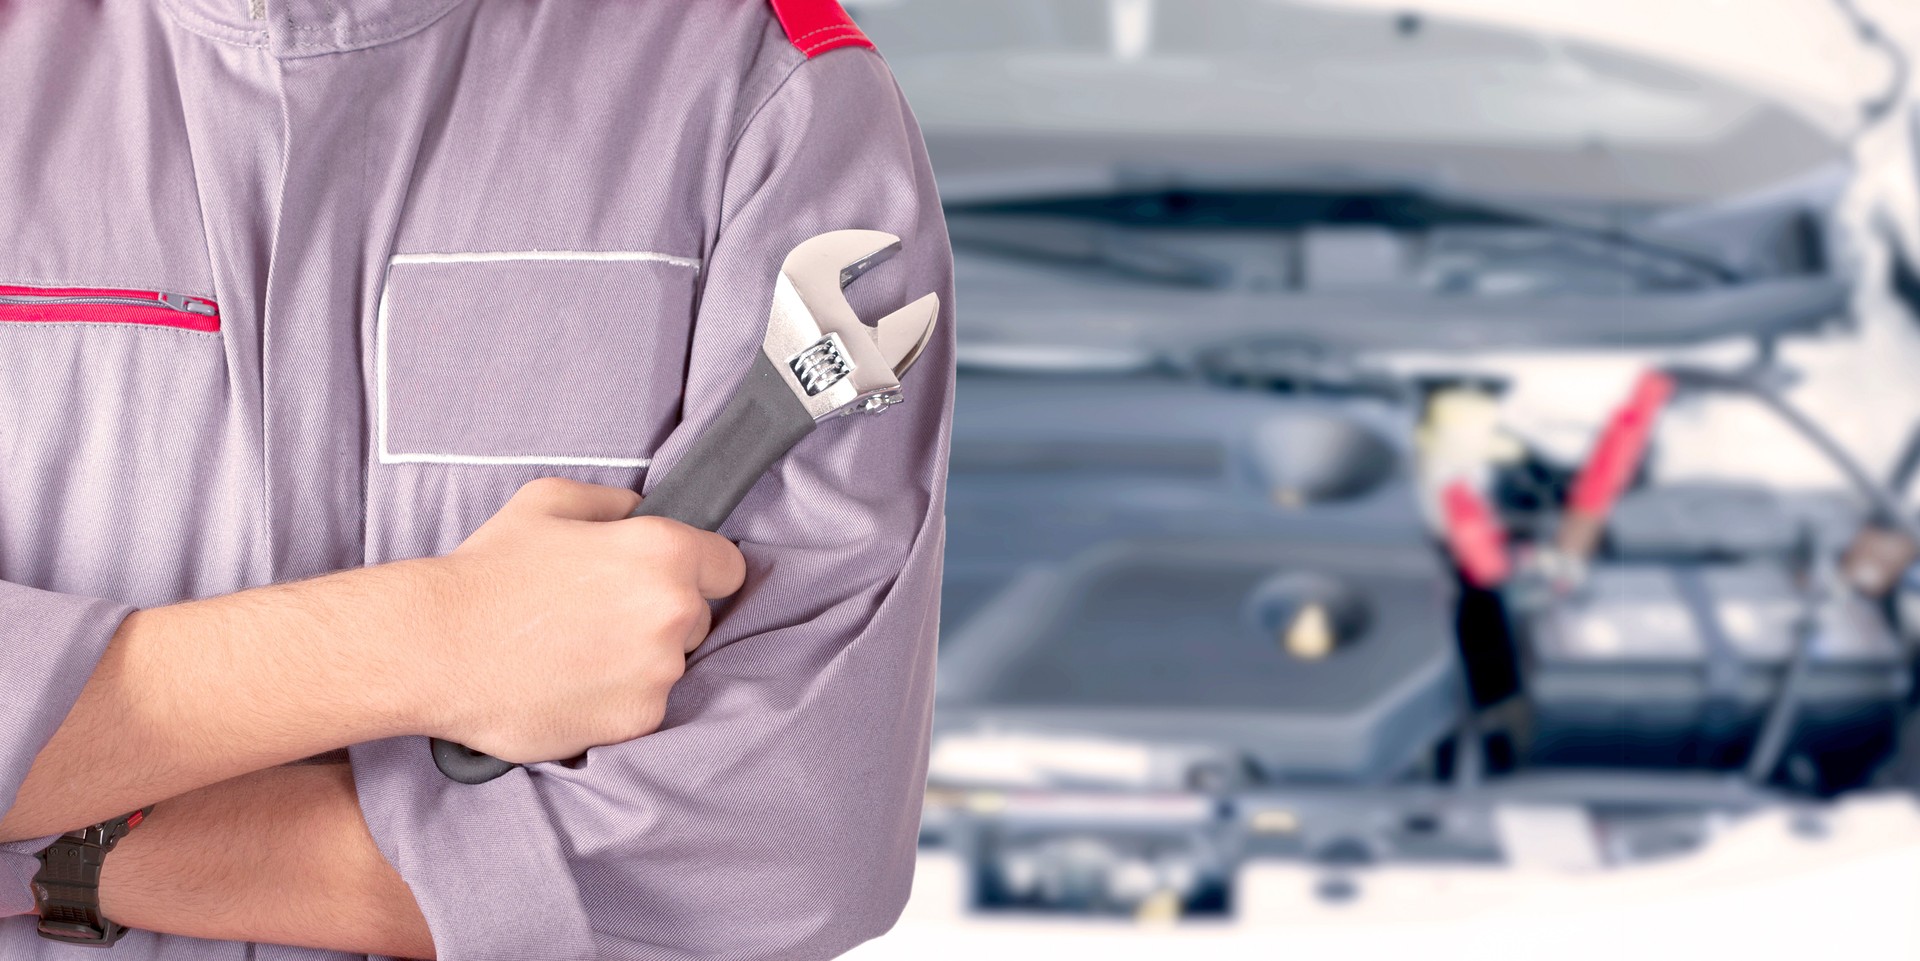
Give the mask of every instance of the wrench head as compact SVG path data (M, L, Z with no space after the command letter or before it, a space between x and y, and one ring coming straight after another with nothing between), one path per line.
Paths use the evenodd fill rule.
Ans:
M937 294L929 293L877 321L875 325L877 342L882 356L894 372L896 377L903 375L919 357L930 340L938 316L939 299Z
M777 281L763 350L781 371L799 400L817 420L854 411L877 412L901 399L900 376L914 363L929 340L938 314L938 296L930 293L870 324L861 320L847 301L844 290L866 272L882 264L901 248L900 238L882 231L840 230L817 235L796 246L786 257Z

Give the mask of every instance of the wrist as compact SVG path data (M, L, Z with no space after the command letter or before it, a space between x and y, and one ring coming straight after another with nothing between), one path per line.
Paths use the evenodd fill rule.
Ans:
M129 620L131 671L172 674L176 698L202 704L224 704L232 735L262 752L248 770L379 738L410 733L423 702L403 640L409 635L404 594L381 568L366 568L135 613ZM189 666L174 659L182 651L198 651L201 662Z
M418 734L442 737L460 726L465 713L460 697L460 639L468 635L464 612L474 603L473 592L465 588L461 558L434 557L394 562L351 572L356 594L363 594L365 622L354 631L355 659L363 666L357 690L365 710L381 729L376 736Z
M219 941L252 941L387 957L432 958L432 939L406 884L385 860L367 829L348 765L310 764L264 769L167 800L108 857L100 881L100 905L105 915L133 928L169 935Z
M38 855L41 865L31 882L38 933L44 939L90 946L112 946L127 930L103 913L100 894L102 869L118 843L152 812L151 806L104 822L63 834Z
M326 678L330 689L319 697L346 703L360 720L360 729L348 744L394 736L437 733L447 722L451 707L445 694L447 673L459 628L455 620L460 592L448 566L440 557L387 563L305 583L315 593L309 603L329 612L319 629L323 636L318 641L330 649L329 663L337 669Z

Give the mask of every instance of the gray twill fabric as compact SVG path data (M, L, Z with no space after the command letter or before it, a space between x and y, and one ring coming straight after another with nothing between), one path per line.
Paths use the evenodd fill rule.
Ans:
M932 289L951 305L951 259L920 135L879 56L851 47L803 60L761 0L267 2L265 21L248 18L249 0L0 3L0 284L127 288L217 299L220 332L112 325L0 323L0 806L11 804L28 764L61 720L116 626L130 609L451 549L526 481L546 474L637 488L674 463L758 350L777 264L800 239L831 228L868 227L902 235L906 252L849 291L870 318ZM350 755L368 825L427 913L440 958L806 958L831 956L887 928L905 901L911 872L931 706L953 330L950 308L895 411L833 423L803 442L746 500L723 533L743 543L750 577L675 691L663 732L591 753L583 766L541 765L474 788L443 780L418 737L354 746ZM23 961L75 955L35 936L25 888L37 843L0 847L0 959ZM134 933L112 950L115 959L339 959L330 953Z

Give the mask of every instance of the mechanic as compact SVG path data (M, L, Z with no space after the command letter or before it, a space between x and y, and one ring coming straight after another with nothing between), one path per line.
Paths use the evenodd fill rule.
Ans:
M129 928L111 951L124 958L819 958L885 931L903 906L912 872L932 694L953 325L944 315L898 409L816 431L773 468L716 535L628 512L715 414L759 347L781 258L807 236L850 227L898 234L904 252L847 290L860 316L874 318L932 289L951 305L951 255L919 132L879 55L831 0L538 0L118 0L3 4L0 11L0 519L0 956L11 961L82 956L36 928L78 910L34 895L41 850L99 853L59 834L106 824L119 837L98 876L99 928ZM561 759L468 787L435 770L427 735L524 762Z

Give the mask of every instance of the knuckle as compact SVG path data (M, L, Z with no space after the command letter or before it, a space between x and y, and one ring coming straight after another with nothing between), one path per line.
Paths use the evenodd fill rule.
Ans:
M663 562L682 564L696 553L699 532L679 522L659 517L648 517L635 520L635 532L648 551Z
M543 500L564 495L570 492L573 483L563 478L549 476L533 479L521 485L514 496L515 500L524 499Z
M686 659L677 648L671 652L663 652L662 656L656 659L651 675L654 683L662 691L669 688L683 677L686 669Z
M647 544L659 543L671 536L676 523L665 518L651 515L629 519L623 526L637 542Z
M722 546L719 556L722 560L729 580L737 585L745 577L746 569L746 557L737 544L715 535Z
M697 629L710 612L707 602L692 592L675 591L663 596L661 603L663 628L677 638L682 637Z
M539 493L565 490L570 486L570 482L562 478L554 476L544 476L527 481L518 489L523 493Z
M643 713L664 702L669 691L680 679L685 670L685 661L677 649L672 651L661 651L640 664L632 677L633 689L640 697L622 699L622 713L629 715L639 711Z
M605 537L610 557L625 565L637 565L644 569L653 549L653 541L641 520L636 519L612 525L605 525L597 530Z
M659 729L664 720L664 703L650 702L635 711L625 722L626 736L628 740L654 733Z
M686 563L699 556L700 540L704 533L688 526L674 522L665 532L664 542L671 557L678 562Z

